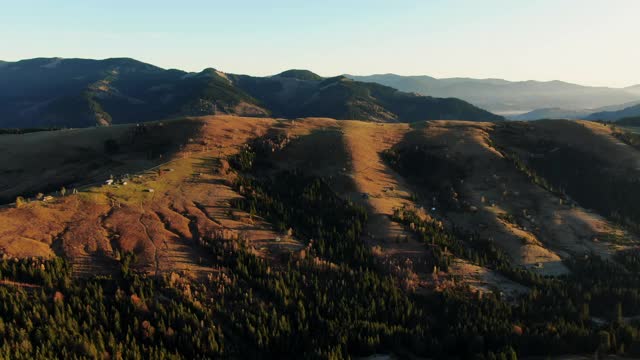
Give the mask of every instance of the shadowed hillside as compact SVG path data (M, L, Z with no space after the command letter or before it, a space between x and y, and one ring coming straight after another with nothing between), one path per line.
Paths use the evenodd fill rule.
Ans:
M210 68L200 73L188 73L177 70L166 70L131 59L124 58L101 60L67 59L48 59L42 58L8 63L0 69L0 114L2 127L39 127L44 126L79 127L148 121L179 115L208 115L216 112L255 115L266 115L266 111L260 107L254 99L235 88L219 73Z
M0 200L5 203L15 200L15 196L33 196L40 192L55 192L66 186L71 192L74 187L79 187L91 183L103 184L111 175L139 172L165 162L185 146L189 144L200 131L201 122L189 120L171 121L97 128L50 131L41 131L18 135L0 135L0 150L5 154L0 160Z
M0 128L83 127L151 121L179 116L199 116L219 114L232 114L241 116L264 117L272 114L281 117L327 116L339 119L356 119L384 122L408 122L431 119L449 119L462 118L473 120L493 121L501 118L458 99L440 99L408 94L387 87L351 81L341 77L326 80L307 70L291 70L272 77L255 77L228 74L209 68L195 74L173 69L167 70L131 59L119 58L100 60L44 58L6 62L0 67Z

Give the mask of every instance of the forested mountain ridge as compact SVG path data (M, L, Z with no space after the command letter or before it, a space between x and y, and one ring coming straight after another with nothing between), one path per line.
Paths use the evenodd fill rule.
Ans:
M244 76L230 76L234 83L273 110L274 115L290 118L311 116L374 121L379 122L413 122L423 120L448 119L465 119L473 121L498 121L503 119L460 100L451 98L445 99L422 96L402 92L392 88L376 84L354 81L342 76L325 79L307 71L303 77L286 72L269 78L260 78Z
M375 121L410 121L460 118L485 121L502 120L500 117L456 99L440 99L411 95L387 88L356 82L346 84L342 78L326 79L305 70L290 70L276 76L262 78L228 74L209 68L195 74L173 69L167 70L132 59L120 58L101 60L51 58L37 58L0 64L0 128L81 127L150 121L180 116L193 116L219 114L264 117L273 113L277 116L297 117L306 116L328 116L340 119L355 119Z
M199 73L188 73L178 70L166 70L131 59L123 58L100 60L41 58L4 64L0 69L0 127L82 127L156 120L179 115L199 115L210 114L215 111L254 115L265 115L269 112L260 108L256 101L231 85L220 73L212 69L207 69Z

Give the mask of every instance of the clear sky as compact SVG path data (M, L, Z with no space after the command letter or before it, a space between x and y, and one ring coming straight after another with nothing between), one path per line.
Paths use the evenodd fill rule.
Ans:
M226 72L268 76L293 67L309 69L321 75L389 73L443 77L505 78L511 80L563 80L589 85L624 86L640 83L640 0L239 0L81 0L0 0L0 59L8 61L36 57L75 57L90 58L131 57L163 67L197 71L210 66Z

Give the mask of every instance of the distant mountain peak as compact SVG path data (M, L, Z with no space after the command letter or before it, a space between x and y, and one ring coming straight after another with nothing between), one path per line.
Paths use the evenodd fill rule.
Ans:
M323 80L324 78L308 70L296 69L292 69L280 73L273 76L275 77L288 78L292 78L300 80L310 81L314 81Z
M401 76L393 74L380 74L367 76L348 76L354 80L377 83L395 88L401 91L443 98L452 97L462 99L480 107L496 113L509 114L521 114L536 109L547 109L552 108L586 110L636 101L640 99L640 87L636 88L632 87L623 89L617 88L578 85L559 80L545 81L528 80L522 81L511 81L499 79L477 79L460 77L456 78L436 78L425 76Z
M322 84L326 84L338 82L354 81L354 80L343 75L338 75L340 76L331 77L323 79L323 80Z
M197 74L201 75L210 75L217 74L218 71L215 68L209 67L204 69L199 73Z
M227 74L221 71L210 67L205 69L198 73L188 73L183 76L183 78L195 77L206 78L210 78L223 79L228 82L231 83L231 81L227 75Z

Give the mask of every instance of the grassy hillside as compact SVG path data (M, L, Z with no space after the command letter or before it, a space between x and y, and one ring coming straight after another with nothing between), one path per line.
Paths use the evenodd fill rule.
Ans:
M640 151L620 140L609 126L588 122L544 121L531 124L508 122L435 121L391 124L321 118L281 120L211 115L150 124L143 128L133 125L0 136L0 168L12 169L11 176L1 178L14 190L30 179L29 188L43 193L0 208L0 301L7 306L0 308L1 355L21 358L62 357L71 352L87 357L127 354L149 358L344 358L388 354L401 357L490 359L573 354L640 354L640 339L635 318L640 307L637 241L632 200L610 194L637 177ZM46 192L52 173L75 173L79 181L92 181L86 161L96 160L100 174L114 173L114 184L98 183ZM27 149L38 147L56 161L48 165Z
M178 121L152 122L142 125L122 125L100 128L47 131L0 135L0 148L6 155L0 158L0 200L4 203L15 201L16 196L34 196L39 192L55 192L65 185L71 192L74 187L79 187L88 183L102 183L112 175L138 172L164 162L199 132L199 122L182 120Z

